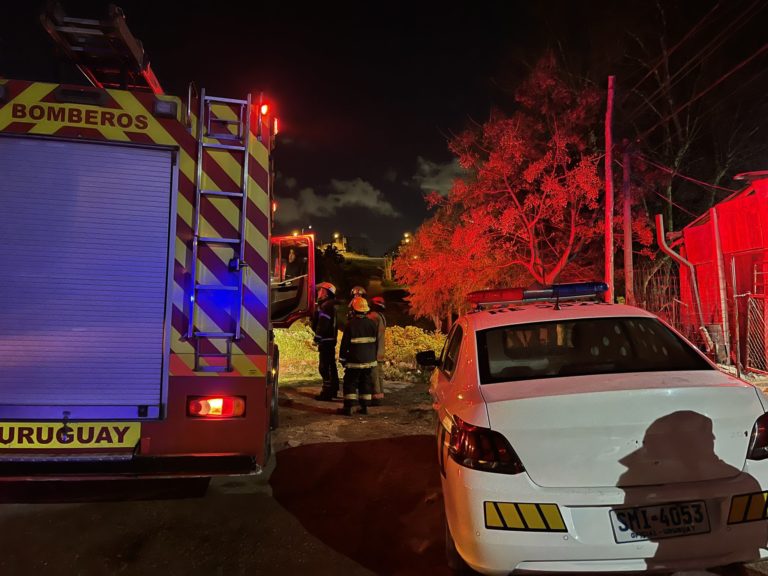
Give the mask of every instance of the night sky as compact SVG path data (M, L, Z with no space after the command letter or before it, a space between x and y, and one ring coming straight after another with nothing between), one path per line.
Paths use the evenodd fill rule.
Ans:
M322 242L335 231L364 239L371 254L378 255L393 247L406 231L414 231L428 213L422 195L431 189L446 192L458 172L446 140L473 121L484 122L492 106L507 100L527 69L547 47L567 56L569 67L599 79L611 72L610 63L621 58L629 28L647 32L652 23L644 20L649 2L594 1L417 3L189 2L125 0L116 3L125 10L131 30L144 44L157 76L167 93L186 95L188 81L193 80L213 95L235 97L264 90L280 118L281 138L275 153L277 210L276 233L312 226ZM6 1L0 27L0 75L14 78L70 81L78 79L76 72L57 61L51 41L38 23L39 1ZM680 34L714 3L704 0L684 3L668 1L680 16ZM107 2L62 1L71 16L94 17L104 11Z

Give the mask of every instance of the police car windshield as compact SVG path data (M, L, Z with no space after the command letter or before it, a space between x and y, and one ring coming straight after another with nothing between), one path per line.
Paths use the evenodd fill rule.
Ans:
M481 384L578 375L637 372L693 370L710 370L715 369L684 341L654 318L621 317L617 318L596 318L503 326L477 332L478 356Z

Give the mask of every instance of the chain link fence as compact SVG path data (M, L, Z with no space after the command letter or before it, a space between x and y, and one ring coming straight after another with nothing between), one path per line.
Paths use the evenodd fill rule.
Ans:
M766 301L764 295L751 295L747 301L746 340L745 345L746 351L745 366L745 370L761 373L768 373L768 366L766 360L766 346L765 335L766 331L765 316L765 305Z
M635 292L638 306L658 316L674 327L692 341L699 337L695 331L690 330L688 325L683 321L688 305L679 298L679 279L671 265L666 264L651 268L639 268L635 275Z

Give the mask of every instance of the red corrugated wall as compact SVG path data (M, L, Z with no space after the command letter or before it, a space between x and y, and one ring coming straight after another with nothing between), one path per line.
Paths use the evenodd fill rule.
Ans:
M738 321L740 341L743 347L745 332L746 304L746 293L765 293L765 282L759 273L756 282L755 271L768 271L765 264L768 251L768 178L752 181L747 188L715 206L723 261L725 281L725 293L731 343L735 343L736 308L738 304ZM684 243L680 253L694 265L697 277L704 325L717 325L722 323L722 308L719 284L714 224L708 212L683 230ZM680 287L682 303L681 321L692 332L697 332L699 324L689 270L684 266L680 268ZM736 284L734 289L733 282L734 275Z

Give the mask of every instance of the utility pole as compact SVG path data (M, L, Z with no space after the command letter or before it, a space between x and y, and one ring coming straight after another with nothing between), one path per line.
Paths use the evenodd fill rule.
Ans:
M635 305L633 263L633 246L631 204L631 199L630 166L631 156L630 143L628 139L623 139L623 219L624 241L624 265L625 299L627 304L631 305Z
M605 220L605 281L609 287L605 294L605 301L610 303L614 302L614 266L613 233L613 194L612 151L612 123L614 92L614 76L610 75L608 79L607 104L605 122Z

